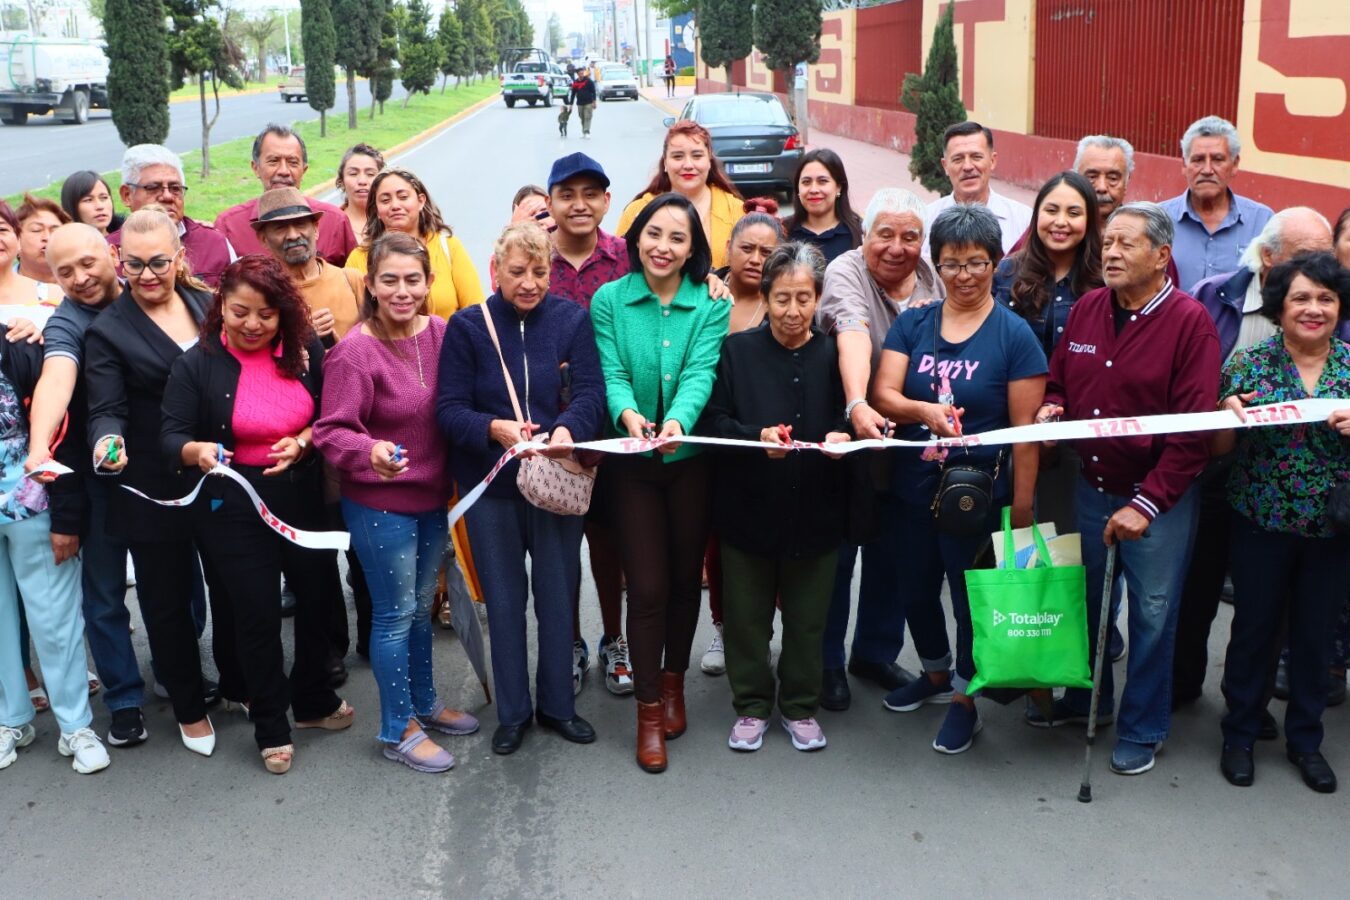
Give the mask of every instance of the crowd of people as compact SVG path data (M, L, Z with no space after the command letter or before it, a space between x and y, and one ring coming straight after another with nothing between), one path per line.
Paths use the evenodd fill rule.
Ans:
M1121 691L1105 665L1097 725L1116 724L1110 769L1128 776L1151 770L1176 708L1201 696L1211 627L1226 592L1234 606L1216 740L1221 773L1233 785L1253 784L1256 742L1280 736L1269 699L1284 697L1286 755L1314 791L1335 791L1336 776L1321 751L1323 710L1344 701L1350 626L1350 209L1334 225L1312 208L1270 209L1231 190L1242 147L1231 123L1207 116L1180 138L1187 191L1163 204L1127 200L1134 150L1118 136L1084 136L1072 168L1047 180L1030 208L993 191L994 134L974 121L947 129L943 162L953 192L927 205L903 188L882 188L855 212L843 159L827 148L803 154L786 216L773 198L743 198L716 157L708 131L686 120L669 127L652 180L623 208L616 235L600 229L612 199L603 165L581 152L556 159L543 186L522 186L492 253L488 289L421 178L360 143L341 158L338 207L305 196L306 145L292 129L269 124L252 146L260 194L201 224L183 214L187 185L178 156L160 145L127 148L117 198L95 172L72 174L57 203L29 196L17 211L0 202L0 302L13 309L0 350L0 770L34 739L33 717L49 708L61 728L58 749L83 774L110 765L88 698L100 690L111 717L105 744L123 748L148 739L142 670L131 641L126 596L131 559L156 692L168 699L185 748L208 757L217 747L210 706L247 716L265 770L284 774L297 759L291 728L348 729L358 714L340 695L352 642L337 552L290 542L259 516L244 484L293 529L347 531L357 641L378 686L381 754L423 773L455 765L445 737L477 732L480 721L437 696L433 639L453 591L485 600L500 755L520 750L533 723L578 744L598 737L575 707L591 662L579 622L584 539L603 621L596 652L608 692L635 698L637 765L660 773L689 722L683 697L706 585L715 636L698 666L730 683L733 751L758 750L775 716L799 751L827 746L818 711L850 708L850 676L881 685L889 711L948 707L931 746L944 755L969 751L982 727L966 575L1007 506L1013 526L1052 522L1060 534L1080 532L1087 585L1102 584L1109 553L1118 553L1106 653L1126 663ZM1029 443L835 452L857 438L950 439L1039 422L1231 410L1313 398L1347 400L1328 420L1285 427ZM1026 706L1029 726L1087 724L1092 691L1077 688ZM989 503L964 516L938 501L956 479L982 479ZM604 437L632 438L643 453L600 455L574 445ZM496 478L453 528L446 508L494 473ZM200 641L209 615L217 683L204 677ZM287 672L280 622L295 616L293 664ZM532 689L526 615L532 601L538 631ZM899 666L907 624L922 672ZM688 443L692 435L752 441L753 448ZM1086 597L1090 635L1101 613ZM782 651L770 653L777 612Z

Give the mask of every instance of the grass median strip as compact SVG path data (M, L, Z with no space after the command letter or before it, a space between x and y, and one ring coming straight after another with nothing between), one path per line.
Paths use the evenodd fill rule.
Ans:
M328 137L320 138L318 119L293 124L306 143L310 165L304 187L333 183L343 152L354 143L363 142L384 149L396 146L499 91L499 85L492 80L413 97L405 109L400 101L386 102L383 116L377 111L374 120L369 119L369 106L358 113L358 128L348 131L344 109L335 110L328 115ZM202 180L200 152L182 154L188 189L184 213L192 219L210 223L220 211L258 194L260 187L250 167L253 137L245 137L211 146L211 176ZM56 182L32 193L59 201L61 183ZM120 183L120 171L104 173L115 196ZM277 121L287 121L287 112L296 107L278 103ZM15 208L22 200L22 191L5 199ZM120 201L115 204L124 213Z

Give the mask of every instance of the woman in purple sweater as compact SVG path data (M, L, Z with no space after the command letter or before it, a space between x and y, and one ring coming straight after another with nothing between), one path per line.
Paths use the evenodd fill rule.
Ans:
M354 548L367 575L372 597L371 663L381 700L380 738L385 756L422 772L443 772L454 766L453 756L426 737L425 728L459 736L477 731L479 723L472 715L448 708L437 699L432 680L431 609L439 571L448 549L448 521L445 508L451 492L446 443L436 425L437 367L446 326L442 319L425 315L433 274L425 246L410 236L390 232L376 241L370 250L361 324L333 348L325 364L321 416L312 429L315 445L340 472L343 512Z

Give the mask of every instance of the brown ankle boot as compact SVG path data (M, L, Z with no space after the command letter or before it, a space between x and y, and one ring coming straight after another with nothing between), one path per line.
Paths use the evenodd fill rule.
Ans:
M643 770L653 773L663 772L667 766L667 758L664 733L664 711L662 702L648 703L637 702L638 725L636 758L639 765Z
M668 741L677 738L686 731L687 725L684 696L684 674L662 671L662 704L664 708L664 736Z

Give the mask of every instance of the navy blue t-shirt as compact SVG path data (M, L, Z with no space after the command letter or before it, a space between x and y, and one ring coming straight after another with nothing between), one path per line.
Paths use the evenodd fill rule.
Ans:
M971 338L957 344L938 339L938 373L934 374L934 339L941 303L903 311L889 330L882 348L906 355L909 361L902 392L908 399L937 403L942 372L948 375L957 408L965 408L961 423L964 434L974 434L1010 426L1007 386L1011 381L1048 374L1047 360L1039 342L1024 319L998 303ZM892 492L912 502L930 503L936 490L941 463L921 458L922 450L898 449ZM948 463L992 468L1000 448L994 447L950 448ZM996 499L1010 494L1010 455L1005 447L1005 456L995 488ZM916 424L897 427L896 438L926 441L931 435L927 427Z

